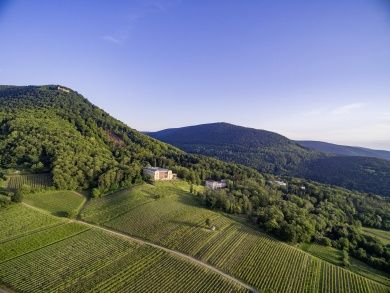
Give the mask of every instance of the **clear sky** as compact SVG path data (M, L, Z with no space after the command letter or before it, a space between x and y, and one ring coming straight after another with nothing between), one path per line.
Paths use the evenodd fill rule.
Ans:
M80 92L92 102L132 127L141 130L152 130L196 124L223 121L245 126L275 131L293 139L309 139L386 149L390 150L390 0L325 0L321 1L279 0L148 0L141 1L65 0L0 0L0 83L17 85L38 84L63 84Z

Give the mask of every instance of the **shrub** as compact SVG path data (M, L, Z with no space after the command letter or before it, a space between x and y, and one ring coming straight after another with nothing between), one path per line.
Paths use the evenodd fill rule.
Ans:
M349 267L350 264L349 259L349 255L347 250L345 248L343 251L343 260L342 258L343 266L345 267Z
M93 188L92 191L92 198L96 198L100 197L102 193L100 189L98 188Z
M19 203L23 201L23 194L22 190L18 190L12 195L11 199L13 203L14 202Z

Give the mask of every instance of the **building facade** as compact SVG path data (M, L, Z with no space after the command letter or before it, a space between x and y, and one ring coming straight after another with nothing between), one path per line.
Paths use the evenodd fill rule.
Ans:
M218 181L208 180L204 182L206 187L211 189L214 190L224 188L228 185L227 184L225 180Z
M144 175L150 176L154 181L171 180L175 178L176 178L176 174L173 174L171 170L163 168L157 167L148 167L143 170Z

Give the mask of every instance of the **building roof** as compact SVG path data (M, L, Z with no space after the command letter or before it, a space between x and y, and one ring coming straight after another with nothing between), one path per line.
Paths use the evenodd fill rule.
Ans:
M145 169L152 171L169 171L169 169L158 167L146 167Z

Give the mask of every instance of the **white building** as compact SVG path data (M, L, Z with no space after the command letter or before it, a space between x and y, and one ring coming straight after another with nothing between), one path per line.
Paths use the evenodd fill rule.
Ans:
M56 88L60 91L67 93L71 92L70 91L69 89L59 86Z
M150 176L153 180L157 181L162 180L171 180L177 178L177 175L172 173L172 171L171 170L158 167L148 167L143 170L144 175Z
M218 181L208 180L206 181L205 182L205 186L213 190L224 188L228 185L227 184L225 180Z
M287 183L282 181L276 180L275 179L274 183L280 186L285 187L287 186Z

